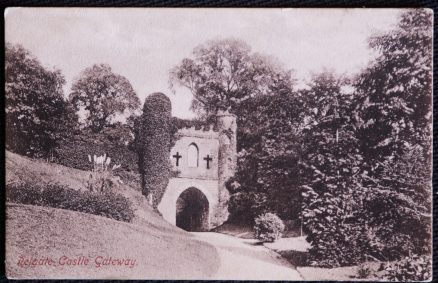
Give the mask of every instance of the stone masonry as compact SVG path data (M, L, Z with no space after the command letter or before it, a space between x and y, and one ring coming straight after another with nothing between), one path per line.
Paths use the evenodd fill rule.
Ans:
M237 158L236 139L236 117L228 112L220 112L217 117L217 127L218 131L214 131L212 125L208 131L197 130L193 127L189 128L180 129L177 134L178 139L175 144L170 153L170 157L173 171L177 172L176 177L170 179L169 183L159 204L158 209L165 219L172 224L177 224L177 201L185 191L189 189L198 191L199 195L205 195L198 201L206 200L204 215L205 220L202 224L202 230L208 230L220 225L228 219L228 209L227 205L229 198L229 193L225 186L226 181L235 174Z

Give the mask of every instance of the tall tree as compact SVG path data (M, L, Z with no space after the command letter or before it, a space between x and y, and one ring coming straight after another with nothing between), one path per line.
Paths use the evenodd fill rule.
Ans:
M307 240L311 243L310 260L324 266L333 266L358 263L364 256L362 249L363 242L361 238L362 217L358 215L358 204L363 196L360 181L360 167L363 159L358 152L352 117L354 104L354 94L345 87L345 81L331 72L327 71L315 76L310 84L310 89L304 92L307 104L305 108L307 113L303 133L303 147L301 179L303 194L302 213L303 225L307 234Z
M362 101L358 108L359 114L357 121L360 129L359 133L362 143L362 151L372 159L381 159L402 152L408 142L410 145L419 144L427 150L430 145L430 135L432 114L431 109L432 77L432 17L427 9L416 9L402 14L397 28L387 33L370 38L370 46L380 54L358 78L356 83L357 95ZM379 170L372 170L378 174Z
M213 40L194 49L192 58L186 58L170 72L170 81L172 86L176 83L189 89L193 95L192 109L205 118L215 114L220 109L225 110L230 109L234 112L239 103L251 97L262 94L280 93L289 91L293 83L290 71L286 71L274 59L251 52L251 48L244 42L236 39Z
M299 187L300 175L298 170L301 151L301 130L303 98L296 93L291 92L269 96L260 96L248 99L241 104L238 111L238 168L236 176L228 185L231 194L230 210L235 220L251 223L254 218L265 212L275 212L283 219L297 219L300 209L300 192Z
M18 153L32 156L47 157L52 154L62 138L66 136L74 126L76 118L72 109L64 98L62 88L65 82L60 70L48 70L27 50L21 46L7 43L5 53L5 86L6 138L6 148Z
M317 94L306 109L315 107L310 130L306 135L305 144L309 149L303 161L304 185L303 220L312 246L311 257L319 265L331 266L352 264L365 260L365 257L389 260L399 259L412 253L422 253L430 251L431 211L430 199L431 81L431 15L427 10L411 10L402 14L398 25L393 31L370 38L370 46L380 53L358 77L355 82L353 95L343 95L336 82L326 76L318 78L309 92Z
M432 113L431 109L432 81L432 14L427 9L415 9L401 14L397 27L392 31L372 37L369 45L379 52L379 56L358 78L356 83L357 95L361 101L358 105L356 121L358 128L357 135L361 142L360 148L365 158L364 171L366 178L364 185L368 187L370 196L365 204L368 208L370 224L379 229L379 243L393 256L403 256L410 252L423 252L430 247L431 207L431 125Z
M76 110L85 113L85 125L90 127L94 132L99 132L106 126L115 123L115 119L119 115L130 115L134 112L140 109L140 101L127 78L113 72L110 66L105 64L99 64L83 70L73 84L69 98Z
M229 110L238 116L238 138L239 162L236 178L230 180L228 187L232 193L231 208L233 216L239 216L239 220L250 221L264 211L275 211L283 217L292 218L296 216L297 200L296 187L292 176L297 175L294 171L297 160L295 150L290 141L295 139L300 104L293 93L293 80L290 71L286 70L275 59L252 52L250 47L243 41L229 38L227 39L210 41L195 48L191 58L186 58L170 72L171 85L177 84L189 89L193 95L192 109L198 113L201 120L211 121L218 110ZM281 137L281 141L276 143L271 141Z

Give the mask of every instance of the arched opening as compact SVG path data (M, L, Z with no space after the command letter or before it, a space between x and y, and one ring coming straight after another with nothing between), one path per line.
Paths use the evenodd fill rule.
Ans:
M208 201L206 197L201 191L193 187L186 190L181 194L177 200L176 205L176 226L181 228L187 231L204 231L208 230L208 223L209 205Z
M192 143L193 144L190 144L188 148L188 152L187 157L188 167L198 167L199 165L199 150L196 144Z

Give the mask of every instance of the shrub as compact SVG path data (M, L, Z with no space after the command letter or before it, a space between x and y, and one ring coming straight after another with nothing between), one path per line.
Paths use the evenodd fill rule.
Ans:
M88 155L89 161L93 163L93 167L92 171L89 176L89 180L87 182L87 188L89 191L102 193L107 192L112 192L119 184L113 180L114 176L113 171L120 168L121 164L117 165L110 166L111 158L106 156L105 154L101 156L95 156L97 155L92 156ZM120 178L118 182L121 182Z
M303 189L304 208L302 212L303 222L308 241L312 246L309 252L309 261L311 265L323 267L333 267L355 265L368 260L389 261L398 260L410 254L422 254L427 252L430 245L430 219L415 208L415 202L409 198L391 190L372 189L353 184L349 186L345 186L342 192L340 184L333 187L341 190L337 192L328 192L328 186L321 187L326 190L319 192L315 189L307 186ZM354 187L354 194L350 191Z
M140 174L137 172L131 172L123 170L116 170L118 171L114 171L113 173L115 177L120 178L121 181L128 186L138 191L141 191L141 183Z
M282 255L280 256L286 259L293 265L297 267L300 266L308 266L308 253L307 251L287 250L280 251L282 250L276 252Z
M363 206L365 210L368 224L375 231L372 243L375 251L374 255L377 259L387 261L398 260L403 258L412 254L425 254L431 251L431 219L427 212L423 210L416 199L406 194L391 190L379 189L369 190L363 202Z
M311 245L309 252L309 264L322 267L334 267L350 265L355 265L365 260L363 247L367 241L367 234L362 225L346 217L347 213L343 209L352 198L345 202L342 194L346 193L342 190L338 192L330 192L329 190L333 184L332 182L331 186L322 185L316 188L308 186L303 186L303 209L302 213L303 225L304 230L307 236L306 239Z
M271 213L266 213L261 215L255 219L255 224L254 228L255 234L255 238L260 240L264 242L273 242L281 237L283 231L284 231L285 227L282 220L275 214Z
M6 195L7 201L12 202L24 204L37 205L42 205L42 201L39 197L42 193L42 187L37 186L29 184L28 185L21 183L6 184Z
M366 263L362 263L358 265L357 274L357 278L364 279L368 278L371 275L372 271L371 267Z
M432 267L431 260L430 256L425 256L413 255L402 260L390 264L385 268L385 272L382 279L393 281L424 281L432 279Z
M102 216L120 221L130 222L134 217L134 212L130 200L123 196L112 192L99 193L87 191L81 191L57 184L48 184L44 186L22 183L14 183L6 186L6 191L7 201L24 204L50 207L77 211Z

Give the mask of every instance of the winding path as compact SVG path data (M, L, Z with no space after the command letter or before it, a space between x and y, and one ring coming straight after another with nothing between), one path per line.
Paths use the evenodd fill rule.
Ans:
M220 266L217 272L209 279L228 280L303 280L293 265L274 252L261 245L257 245L255 240L237 238L232 236L211 232L204 232L200 233L193 233L197 239L208 243L212 245L216 248L219 255Z

